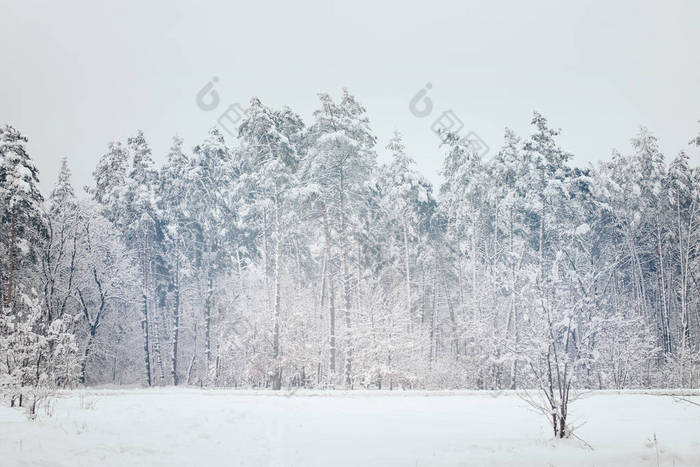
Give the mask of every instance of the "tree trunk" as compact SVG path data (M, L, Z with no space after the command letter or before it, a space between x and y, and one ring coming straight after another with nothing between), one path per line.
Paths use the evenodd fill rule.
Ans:
M329 381L333 384L334 377L336 369L336 347L335 324L335 299L333 279L332 268L331 241L330 228L328 218L327 208L324 203L322 207L327 262L326 265L327 281L329 293Z
M343 297L343 304L345 324L345 354L344 377L346 388L351 388L352 384L352 376L353 342L351 328L351 297L349 284L350 280L348 262L347 230L346 223L345 200L345 185L344 174L341 169L340 178L340 236L341 258L341 265L342 275L341 282Z
M518 320L515 296L516 272L516 266L514 254L514 229L513 208L510 209L509 232L509 252L511 264L511 289L510 312L508 327L508 330L513 337L516 349L517 351L519 342ZM514 390L517 389L518 377L518 361L517 356L513 360L510 389Z
M437 298L438 292L437 293L438 281L438 266L437 255L436 257L434 267L432 307L431 311L429 335L430 339L429 352L429 367L432 367L433 361L437 361L436 329Z
M13 283L14 267L14 247L16 239L16 207L13 207L11 212L10 241L8 251L8 281L7 306L9 307L12 302Z
M88 339L81 364L80 383L85 385L86 379L86 371L87 361L92 345L96 332L97 327L97 323L91 324Z
M179 327L180 288L179 265L179 250L177 253L174 287L173 325L172 349L171 362L171 374L174 386L177 386L179 382L177 369L178 353Z
M540 280L544 280L545 275L544 260L545 236L545 206L546 200L543 195L541 198L542 205L541 210L540 221L539 244L539 256L540 276Z
M207 284L207 289L205 301L205 348L206 373L206 378L208 381L209 373L209 368L211 360L211 305L213 290L213 281L211 277L211 272L207 272L209 276Z
M164 369L163 360L161 352L160 339L160 327L161 319L160 321L162 310L158 309L157 303L157 299L154 299L153 307L154 311L153 328L154 339L153 342L154 350L156 361L158 367L160 384L164 384L165 377L164 374Z
M189 365L188 365L186 382L187 386L191 384L191 380L192 374L193 369L197 354L197 325L196 320L193 327L193 350Z
M144 358L146 375L147 383L149 387L152 385L151 375L150 358L149 334L148 315L148 310L147 297L145 293L142 296L142 311L143 315L141 324L144 338Z
M405 216L403 218L403 229L404 251L404 258L405 280L407 309L407 313L409 320L409 326L411 326L413 321L412 314L411 286L410 267L410 258L408 236L408 229L407 222Z
M344 379L346 388L350 389L352 385L352 368L353 350L352 352L353 343L351 329L351 298L349 286L349 275L347 247L344 216L342 216L341 225L341 244L342 280L341 282L343 294L343 302L345 326L345 354Z
M280 225L278 200L275 196L275 230L274 237L275 235L274 257L275 263L274 268L274 308L273 341L273 358L274 362L272 387L273 391L281 389L281 368L279 358L280 353L279 344L280 318L281 297L280 296L281 291L280 278L280 259L281 253L280 249L281 237L281 230Z
M661 236L661 229L657 220L656 230L657 242L657 250L659 261L659 272L658 270L659 285L661 292L661 321L662 337L664 345L664 353L672 353L672 345L669 324L669 312L667 307L664 264Z

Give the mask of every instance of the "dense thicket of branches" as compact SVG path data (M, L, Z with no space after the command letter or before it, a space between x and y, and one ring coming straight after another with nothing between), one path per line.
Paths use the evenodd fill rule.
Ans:
M0 131L1 272L0 371L2 384L20 395L24 389L75 384L131 383L249 387L498 388L540 388L546 396L556 425L565 423L567 394L571 388L698 387L700 376L700 280L699 234L700 172L683 152L667 163L654 138L645 128L634 138L632 154L617 154L593 168L575 168L543 115L533 114L531 135L520 137L506 129L503 146L489 161L478 157L468 141L456 134L442 133L443 182L438 194L416 170L397 133L386 147L387 163L377 163L377 145L364 108L347 91L337 101L324 94L310 124L289 109L274 110L253 98L236 139L227 141L216 128L191 151L176 137L164 164L157 168L143 133L111 145L98 162L88 196L76 197L65 160L53 193L44 201L36 188L38 174L24 148L25 138L9 125Z

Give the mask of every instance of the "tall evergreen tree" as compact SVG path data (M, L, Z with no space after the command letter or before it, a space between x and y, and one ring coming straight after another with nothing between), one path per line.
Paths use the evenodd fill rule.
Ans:
M37 246L46 234L41 213L43 198L38 187L38 170L26 150L28 139L12 126L6 125L0 129L0 221L10 229L3 229L2 242L6 247L7 269L2 277L4 285L2 292L3 303L10 308L15 297L18 274L26 264L34 264L37 259Z
M330 371L331 383L334 375L336 354L335 339L335 307L331 264L333 260L332 247L336 242L340 256L339 271L345 332L344 347L344 385L351 388L353 379L352 366L353 353L352 324L352 296L350 278L350 239L358 218L365 210L365 196L369 189L368 181L376 165L376 156L374 149L376 139L370 128L366 111L348 91L344 90L340 103L335 103L328 94L320 94L321 108L314 113L315 121L308 131L309 145L309 154L304 170L305 181L308 185L308 193L315 199L316 209L320 210L324 231L330 300ZM336 235L337 241L333 243L331 235L332 230Z
M262 237L261 243L266 287L265 296L269 298L268 279L268 261L272 255L273 283L272 304L268 306L268 312L272 317L272 355L274 367L271 384L274 389L281 389L282 369L280 361L280 344L282 248L292 227L290 223L291 217L287 215L292 191L296 184L295 173L301 159L300 146L303 124L300 117L289 110L275 111L263 105L259 99L253 98L247 112L248 118L241 123L239 134L243 144L242 152L243 158L239 188L244 191L253 212L257 213ZM268 251L268 231L273 243L273 252L271 256Z

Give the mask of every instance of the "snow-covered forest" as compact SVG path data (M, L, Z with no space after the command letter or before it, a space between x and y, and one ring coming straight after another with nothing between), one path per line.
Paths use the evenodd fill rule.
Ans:
M554 123L534 111L529 134L517 134L506 128L502 145L482 159L461 135L443 131L433 156L444 158L441 186L435 188L415 169L411 152L398 133L386 144L379 144L366 111L358 99L346 90L341 96L322 95L312 119L306 122L290 108L274 109L252 98L235 139L215 128L200 141L184 141L176 136L162 166L155 165L147 134L137 131L126 141L105 142L105 153L95 156L94 180L85 190L71 184L70 159L64 159L59 174L40 174L57 180L51 193L39 193L39 174L27 149L28 137L9 124L0 129L0 255L4 264L0 272L0 383L14 404L55 388L109 384L251 388L398 389L542 389L553 409L555 434L563 434L570 388L697 388L700 383L700 173L685 153L663 155L651 130L621 137L620 145L632 137L632 152L612 154L596 166L574 167ZM678 144L700 145L700 134Z

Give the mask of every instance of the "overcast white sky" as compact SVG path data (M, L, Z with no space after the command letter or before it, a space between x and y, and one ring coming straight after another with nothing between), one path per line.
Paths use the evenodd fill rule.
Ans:
M310 122L319 91L338 95L345 86L366 106L378 137L380 153L395 128L404 133L408 149L425 175L437 183L443 155L429 126L441 111L450 109L489 144L493 154L500 146L505 125L526 136L532 109L537 109L564 131L561 142L580 165L608 157L613 147L626 152L640 124L649 127L659 138L668 159L679 152L700 129L700 1L482 1L387 2L358 0L212 2L158 1L0 1L0 123L11 122L30 138L31 153L41 172L43 190L54 184L60 157L68 156L77 188L90 182L91 172L110 140L126 138L142 128L152 146L155 160L162 162L175 132L184 137L188 147L200 141L229 102L246 102L254 94L273 107L288 105ZM195 106L195 94L215 75L222 102L218 110L206 112ZM428 81L434 114L421 120L409 113L408 102ZM693 151L694 164L698 163L698 151Z

